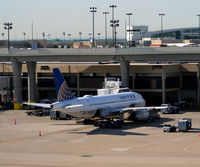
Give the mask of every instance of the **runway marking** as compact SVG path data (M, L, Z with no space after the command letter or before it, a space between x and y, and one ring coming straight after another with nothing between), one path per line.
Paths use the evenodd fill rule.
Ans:
M41 137L45 137L45 139L36 139L35 142L50 142L58 140L63 138L67 135L66 134L62 134L64 135L50 137L49 135L47 140L46 137L47 139L47 136L43 136ZM39 136L39 138L40 138L40 137Z
M36 142L48 142L50 140L36 140Z
M140 145L129 146L126 151L129 151L127 150L138 148L147 146L151 145L160 144L164 142L168 142L177 141L183 138L183 136L180 136L180 137L173 139L175 138L171 139L158 141L153 142L149 143L139 144ZM120 148L118 149L114 148L110 150L112 151L123 151L123 148L120 150Z
M168 142L177 141L183 138L181 135L180 137L173 139L175 138L171 139L170 139L158 141L153 142L144 144L133 146L129 147L132 148L134 148L132 149L142 147L150 145L159 144L164 142Z
M184 147L184 151L190 153L194 152L192 151L190 151L189 148L196 145L200 143L200 142L196 142L196 143L191 144Z
M115 151L123 151L121 152L127 151L130 149L128 148L114 148L110 150Z
M90 137L86 136L84 137L83 137L77 140L72 140L69 142L78 143L82 143L86 142L86 140Z

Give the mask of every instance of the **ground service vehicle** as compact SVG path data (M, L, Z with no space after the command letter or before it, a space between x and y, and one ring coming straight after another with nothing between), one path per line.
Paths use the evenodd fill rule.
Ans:
M161 107L167 107L163 109L161 109L161 112L164 114L172 114L179 113L179 108L175 106L173 106L170 104L162 104Z

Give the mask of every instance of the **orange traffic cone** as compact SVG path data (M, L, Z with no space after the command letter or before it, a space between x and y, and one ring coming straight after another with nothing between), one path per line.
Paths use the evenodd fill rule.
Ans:
M16 126L16 120L15 118L14 123Z

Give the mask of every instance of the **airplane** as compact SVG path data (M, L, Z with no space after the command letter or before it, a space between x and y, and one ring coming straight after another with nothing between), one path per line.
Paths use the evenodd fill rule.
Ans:
M115 94L111 94L99 96L86 95L82 97L75 97L69 88L63 76L58 68L54 68L53 71L57 97L57 102L51 104L33 103L22 103L28 105L46 108L52 109L72 116L87 119L91 119L97 117L102 118L108 118L111 116L119 116L122 121L124 113L129 113L130 117L135 117L130 119L141 121L149 119L149 110L157 110L167 108L165 107L157 106L149 107L145 107L146 103L144 98L138 93L134 92L123 92Z
M172 47L184 47L195 46L195 43L166 43L167 46Z

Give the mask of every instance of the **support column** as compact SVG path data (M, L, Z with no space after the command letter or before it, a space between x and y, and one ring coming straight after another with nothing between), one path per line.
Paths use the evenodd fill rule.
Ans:
M197 66L197 107L200 108L200 66L198 63Z
M134 92L135 88L135 83L136 73L134 71L132 74L132 86L134 88L132 88Z
M162 66L162 103L165 104L166 102L166 83L165 85L166 81L166 71L164 66Z
M77 96L80 97L80 75L77 71Z
M22 103L21 105L22 99L22 81L21 76L22 66L22 62L12 61L13 74L14 82L14 108L15 110L19 110L22 109Z
M129 87L129 73L130 61L122 60L121 62L120 60L120 65L121 75L122 87Z
M180 81L179 92L178 96L178 100L182 100L181 96L182 82L182 75L181 70L179 76Z
M36 62L27 62L28 79L28 101L31 102L36 102Z

